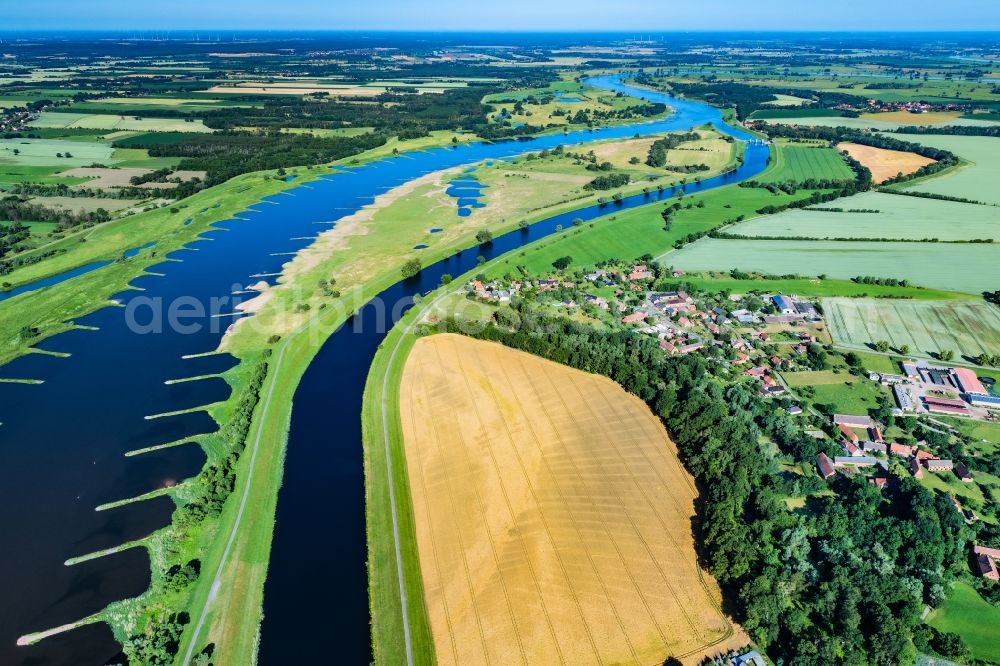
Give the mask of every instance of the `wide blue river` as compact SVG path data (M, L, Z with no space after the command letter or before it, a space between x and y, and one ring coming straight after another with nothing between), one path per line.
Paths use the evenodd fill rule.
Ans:
M413 153L339 171L260 202L155 267L157 274L135 278L132 289L115 296L121 307L107 307L76 322L85 327L48 339L39 347L71 355L30 354L0 368L0 377L42 380L41 384L0 383L0 580L0 663L38 666L103 664L121 651L106 625L99 623L53 636L27 648L15 646L18 636L72 622L101 610L110 602L141 594L148 587L150 566L146 550L140 547L68 566L65 560L146 536L169 522L173 504L166 496L99 512L98 505L149 492L197 474L205 460L197 439L218 427L204 410L156 418L145 417L206 405L229 397L229 386L219 377L167 385L166 380L219 373L236 363L228 354L198 355L214 350L234 317L230 295L261 279L273 282L290 254L308 245L316 234L402 183L441 169L589 141L687 129L708 123L743 141L754 137L724 123L717 108L625 85L616 75L590 79L592 85L670 105L674 111L666 120L493 143L477 143ZM369 664L370 650L360 409L368 367L385 333L375 308L365 307L351 324L333 333L313 361L296 392L267 584L259 657L260 664L325 663ZM475 267L480 255L489 259L569 226L573 217L587 220L676 194L670 188L661 194L637 195L607 207L594 206L547 219L425 268L416 278L395 284L380 295L382 302L397 303L436 287L443 273L458 275ZM743 165L733 173L686 185L686 191L702 191L751 177L767 166L767 146L748 144ZM171 307L185 315L183 329L165 325ZM125 452L171 442L185 443L126 458ZM0 305L0 317L9 316L10 303L13 295ZM79 271L47 281L45 286L79 275Z

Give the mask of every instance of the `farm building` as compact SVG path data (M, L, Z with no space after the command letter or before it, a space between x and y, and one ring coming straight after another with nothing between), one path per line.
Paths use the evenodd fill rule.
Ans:
M967 396L969 401L973 406L982 407L989 409L1000 409L1000 397L985 395L971 394Z
M820 453L817 458L817 466L820 476L825 480L831 478L835 473L835 469L833 464L825 453Z
M731 658L730 662L732 666L766 666L766 663L758 651L751 651L744 654Z
M910 460L911 471L916 479L921 479L923 476L923 468L918 459L915 457Z
M974 554L978 567L978 575L995 581L1000 580L1000 571L998 571L996 563L1000 558L1000 549L991 548L975 545L974 548Z
M954 471L956 475L962 482L966 483L970 483L973 481L973 477L966 466L960 463L959 463L954 466Z
M893 393L897 404L900 410L904 411L913 411L914 407L913 400L909 391L903 384L895 384L893 387Z
M923 398L924 405L928 411L952 414L964 415L969 413L968 406L963 401L929 396Z
M853 415L835 414L833 418L833 423L836 425L844 425L849 427L868 428L874 427L875 423L870 417Z
M862 446L865 452L869 452L870 453L875 452L885 454L887 453L887 447L885 443L881 442L865 442Z
M836 467L843 466L854 466L858 467L865 466L871 466L876 465L878 461L874 457L858 456L837 456L834 460L834 464Z
M966 394L975 395L988 395L988 392L976 375L975 371L965 368L953 368L951 372L953 380L958 388Z
M928 470L933 472L940 471L949 471L953 469L954 465L953 460L941 459L930 459L925 462L925 464Z
M777 295L772 298L773 302L782 314L789 315L796 314L796 310L794 302L786 296Z

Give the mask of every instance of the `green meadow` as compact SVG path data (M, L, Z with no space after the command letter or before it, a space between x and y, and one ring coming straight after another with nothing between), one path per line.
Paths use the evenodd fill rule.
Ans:
M975 658L1000 663L1000 608L990 604L981 597L976 590L966 583L958 582L954 587L946 603L943 607L932 612L926 622L940 631L959 633L969 646Z

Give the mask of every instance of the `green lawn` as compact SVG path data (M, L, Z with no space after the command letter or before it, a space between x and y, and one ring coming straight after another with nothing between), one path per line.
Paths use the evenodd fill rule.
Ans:
M831 333L835 343L849 347L863 349L879 341L887 341L897 351L903 346L909 346L909 354L930 357L940 351L949 350L955 352L957 358L972 360L981 353L1000 354L1000 308L982 301L905 301L878 299L852 299L833 298L822 301Z
M958 582L955 586L946 604L940 609L933 611L926 622L940 631L959 633L966 642L976 658L1000 663L1000 608L987 603L969 584Z
M853 178L853 173L837 150L829 147L794 144L778 140L773 144L774 150L773 159L777 167L758 179L763 183L801 182L809 179L822 180L849 180Z

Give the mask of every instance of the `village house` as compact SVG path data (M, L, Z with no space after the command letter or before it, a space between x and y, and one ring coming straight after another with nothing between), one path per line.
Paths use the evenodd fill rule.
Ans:
M826 455L827 454L820 452L817 458L817 467L820 475L825 481L835 474L835 469L833 464Z
M954 473L962 482L966 483L970 483L973 481L973 477L966 466L958 462L954 467Z
M1000 560L1000 549L974 545L974 555L978 568L977 572L979 576L996 581L1000 580L1000 572L997 567L997 561Z
M857 434L850 428L846 425L842 423L838 423L837 426L841 434L845 439L849 443L858 444L859 438Z
M787 408L787 413L790 415L797 415L802 414L803 411L801 407L793 404Z
M915 457L910 459L910 467L913 474L914 478L919 479L923 478L923 468L918 459Z
M633 267L627 278L629 280L642 280L654 278L653 274L646 265L640 264Z
M913 448L909 446L901 444L895 443L891 443L889 446L889 453L905 457L910 457L913 453Z
M647 313L641 311L637 311L624 317L621 320L623 324L630 324L644 321L648 315Z

